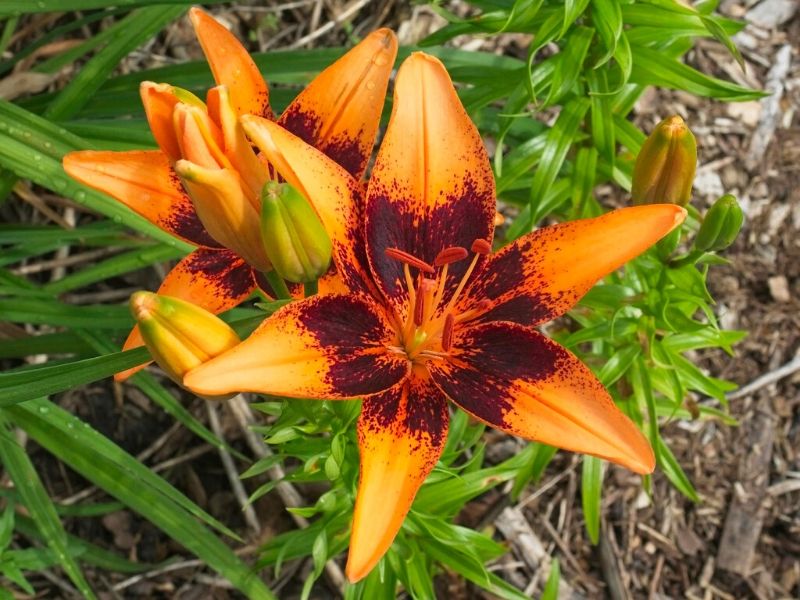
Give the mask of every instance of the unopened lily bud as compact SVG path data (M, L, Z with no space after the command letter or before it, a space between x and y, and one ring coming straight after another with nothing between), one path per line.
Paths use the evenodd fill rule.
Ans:
M297 283L315 281L327 271L331 260L332 248L331 241L320 219L314 209L300 192L290 184L271 181L265 184L262 193L261 233L266 252L276 272L285 280Z
M183 376L190 370L237 345L241 341L233 329L215 315L194 304L172 297L139 290L130 297L131 312L137 322L143 339L152 357L170 378L182 385Z
M716 201L706 213L694 243L695 248L702 251L717 251L725 249L734 242L743 224L743 212L735 197L729 194L723 196Z
M660 122L645 141L637 157L633 173L632 196L634 203L638 205L644 204L669 203L684 206L689 202L696 169L697 151L695 138L680 116L675 115Z

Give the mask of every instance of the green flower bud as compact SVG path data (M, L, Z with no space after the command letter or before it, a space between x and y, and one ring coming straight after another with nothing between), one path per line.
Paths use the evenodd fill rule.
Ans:
M315 281L327 271L331 260L332 245L322 223L314 209L300 192L289 183L266 182L262 192L261 231L264 248L276 272L285 280L298 283Z
M725 249L734 242L743 224L743 212L734 196L727 194L718 199L706 213L695 240L694 245L697 250L706 251L717 251Z
M181 385L183 376L189 371L237 345L241 341L233 329L215 315L198 306L180 299L139 290L130 297L130 309L138 324L141 335L153 358L169 377Z
M685 206L691 198L691 191L696 169L697 151L695 138L680 116L675 115L660 122L645 141L637 157L634 169L631 195L635 204L669 203Z

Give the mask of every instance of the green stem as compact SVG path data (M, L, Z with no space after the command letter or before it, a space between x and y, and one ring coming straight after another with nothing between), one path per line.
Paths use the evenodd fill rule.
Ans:
M264 273L264 274L270 285L277 296L277 299L291 299L291 294L284 280L278 275L276 271L272 270Z
M315 296L318 292L318 280L313 281L304 283L304 293L305 297Z
M672 268L679 268L684 266L688 264L693 264L697 262L705 253L705 251L697 250L693 250L684 256L676 260L670 261L669 266Z

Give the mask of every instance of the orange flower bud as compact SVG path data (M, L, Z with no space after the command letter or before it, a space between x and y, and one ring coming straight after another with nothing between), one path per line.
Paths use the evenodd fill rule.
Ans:
M181 384L185 373L237 345L241 341L234 330L218 317L198 306L177 298L157 294L145 291L140 291L133 294L130 299L131 312L138 324L143 339L153 358L170 378Z
M632 197L635 205L645 204L668 203L685 206L691 198L691 191L696 169L697 153L695 138L680 116L675 115L660 122L645 141L637 157L633 174Z

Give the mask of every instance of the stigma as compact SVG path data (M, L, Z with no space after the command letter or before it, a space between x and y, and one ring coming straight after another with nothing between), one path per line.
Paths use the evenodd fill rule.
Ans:
M390 350L406 355L413 365L423 365L429 360L440 360L448 357L453 346L454 334L458 325L477 317L487 309L486 302L481 302L467 310L458 313L456 309L458 301L465 289L481 257L491 253L491 243L483 239L475 239L469 250L460 246L452 246L442 249L431 264L403 250L390 247L385 250L386 256L402 263L408 303L404 318L398 320L398 334L401 344ZM446 285L450 265L468 259L472 253L472 259L449 299L445 303Z

